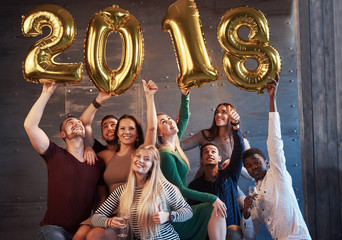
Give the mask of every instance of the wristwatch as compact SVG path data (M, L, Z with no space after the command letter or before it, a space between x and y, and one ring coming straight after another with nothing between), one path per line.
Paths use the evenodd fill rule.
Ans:
M231 122L231 125L234 126L235 126L239 125L240 121L238 121L234 123Z

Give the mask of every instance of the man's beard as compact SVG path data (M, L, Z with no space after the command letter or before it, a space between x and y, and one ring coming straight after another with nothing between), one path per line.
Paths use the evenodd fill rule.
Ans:
M218 165L216 164L212 163L208 163L203 166L210 167L214 167Z
M117 143L113 140L115 139L110 140L106 140L105 138L105 143L106 141L107 145L111 145L113 146Z
M78 133L72 132L74 133L68 134L67 133L66 138L70 140L78 137L81 137L82 139L85 138L85 133Z

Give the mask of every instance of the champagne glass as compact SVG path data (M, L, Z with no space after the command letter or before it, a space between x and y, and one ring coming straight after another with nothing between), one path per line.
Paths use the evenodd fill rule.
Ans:
M118 237L121 239L127 239L129 230L129 214L127 213L121 213L119 214L120 220L119 219L120 223L124 226L121 228L120 229L120 233L119 231Z
M249 186L248 191L249 189L249 196L254 196L256 193L256 187L254 185L250 185L252 186Z
M251 187L250 185L248 189L249 191L249 196L253 198L251 199L255 199L258 195L257 194L255 185L251 185ZM252 209L254 206L254 201L250 207Z

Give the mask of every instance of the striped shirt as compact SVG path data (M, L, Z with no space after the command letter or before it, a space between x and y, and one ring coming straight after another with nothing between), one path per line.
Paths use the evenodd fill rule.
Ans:
M165 202L161 202L160 206L163 212L171 212L171 215L174 217L173 222L184 222L192 217L192 210L175 186L165 180L162 180L162 190L161 194L165 195ZM108 218L118 207L120 202L120 198L127 184L124 184L115 189L110 195L107 199L95 213L92 219L93 225L99 227L105 227L105 222ZM140 230L139 225L137 217L137 210L140 198L142 193L142 189L136 188L132 206L130 214L132 226L131 226L136 238L141 239ZM170 221L160 225L160 230L151 237L148 237L148 239L180 239L177 233L174 229Z

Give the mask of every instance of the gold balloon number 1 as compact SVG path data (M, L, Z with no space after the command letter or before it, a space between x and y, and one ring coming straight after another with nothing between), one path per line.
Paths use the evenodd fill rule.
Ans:
M143 39L139 22L129 12L115 5L94 14L88 26L85 44L85 62L87 72L94 85L102 91L118 95L128 89L134 82L140 73L143 59ZM218 28L218 38L221 45L226 51L223 61L223 66L229 81L239 88L249 91L256 91L261 94L266 82L270 81L267 77L274 77L276 72L280 72L281 62L278 52L268 44L269 40L269 30L267 20L261 12L253 8L247 7L240 7L228 10L222 18ZM75 24L71 15L64 9L58 6L46 3L35 8L23 18L22 29L25 36L37 36L42 34L42 27L47 26L51 28L50 35L38 41L29 51L23 64L24 78L29 81L38 82L45 82L54 81L62 83L76 83L80 81L82 76L82 63L54 63L54 58L69 47L75 39ZM181 89L193 87L199 87L218 78L218 71L212 64L206 46L198 11L194 0L179 0L170 6L164 18L162 26L164 31L169 31L172 39L180 73L177 79L178 85ZM106 43L110 32L116 32L121 35L123 46L123 54L121 64L117 69L110 69L106 62ZM242 26L246 26L250 30L248 41L241 39L238 32ZM255 70L249 70L244 66L248 58L256 59L258 66Z
M162 24L163 30L169 32L174 46L175 54L177 57L178 66L180 74L177 79L178 84L181 89L192 87L199 87L209 82L215 81L218 77L218 73L217 69L213 67L207 49L202 29L198 11L194 1L184 0L179 0L170 6L165 16Z

